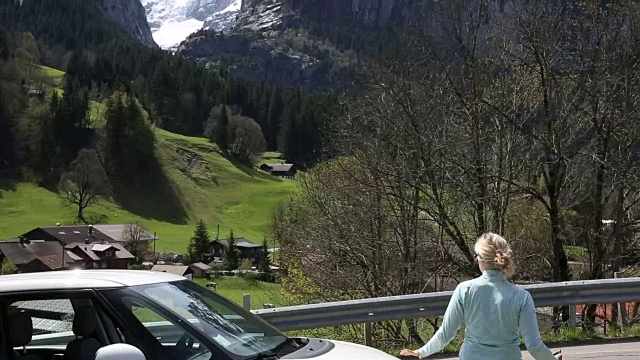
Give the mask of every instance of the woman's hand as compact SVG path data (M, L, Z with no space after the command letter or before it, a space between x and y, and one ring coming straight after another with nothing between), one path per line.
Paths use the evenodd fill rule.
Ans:
M419 352L420 351L416 350L403 349L400 351L400 355L403 356L420 357Z

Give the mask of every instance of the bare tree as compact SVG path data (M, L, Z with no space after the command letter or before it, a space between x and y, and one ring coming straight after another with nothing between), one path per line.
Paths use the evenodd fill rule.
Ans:
M91 205L97 202L100 198L109 196L111 192L111 188L106 174L96 151L91 149L83 149L79 151L78 156L70 165L70 170L61 176L58 187L68 203L78 207L76 218L86 223L84 216L84 210Z
M137 223L130 223L126 225L124 234L123 239L125 243L125 247L135 258L137 263L139 263L149 251L149 240L146 236L146 233L142 227Z
M442 52L437 48L425 48L425 39L417 37L406 47L411 49L404 55L385 62L370 65L366 86L367 92L358 98L347 102L347 116L337 122L335 137L342 152L355 158L372 171L393 178L402 185L389 191L397 200L412 204L431 221L443 239L443 244L454 245L448 259L460 270L470 275L477 273L470 246L478 235L489 230L505 231L512 189L518 171L516 154L520 134L486 103L487 96L507 104L503 83L494 81L492 77L496 66L480 49L483 45L484 17L483 6L472 10L446 3L441 10L445 19L452 25L450 37L439 42L453 43L456 50L451 53Z
M562 235L563 227L562 211L575 203L576 199L569 182L574 169L572 161L580 150L580 118L575 117L570 105L574 102L575 90L570 83L556 73L562 65L562 56L564 49L563 26L565 19L561 18L565 12L558 8L538 2L530 7L523 6L515 11L513 22L505 28L516 33L515 40L506 50L509 56L513 59L515 68L521 69L522 79L530 83L528 101L524 104L531 115L525 123L521 117L514 122L522 131L531 146L529 151L523 155L529 164L529 181L525 190L532 196L541 202L547 211L550 233L551 246L554 256L553 267L553 281L569 280L569 273Z
M583 157L586 179L585 188L586 198L581 205L581 237L589 253L591 269L590 278L596 279L605 277L609 264L614 272L620 270L623 247L622 240L622 220L624 216L624 208L622 204L626 201L635 202L639 200L636 192L627 192L628 180L636 178L639 158L632 152L637 142L638 126L637 91L640 87L640 59L637 34L634 30L639 24L640 12L635 1L622 1L605 7L598 1L579 2L574 10L577 15L572 29L575 49L571 57L573 63L581 70L578 76L573 77L582 97L576 104L576 111L588 121L588 142ZM596 304L588 307L586 324L591 328L595 320ZM603 220L615 219L613 226L605 225Z
M387 194L395 187L403 187L409 197L413 190L385 176L371 172L352 159L343 158L324 164L300 180L300 192L298 197L291 202L285 213L278 216L274 230L281 247L281 261L286 262L290 276L284 280L285 285L296 294L304 294L305 301L331 301L434 291L434 274L446 274L449 269L435 231L428 220L420 216L416 207ZM401 323L394 322L380 325L397 338L401 336Z

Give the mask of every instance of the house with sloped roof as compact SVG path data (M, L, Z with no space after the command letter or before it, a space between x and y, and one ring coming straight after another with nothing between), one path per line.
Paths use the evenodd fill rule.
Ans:
M68 269L82 266L82 258L67 250L58 242L54 241L32 240L20 238L0 242L0 255L2 259L8 261L18 269L18 272L35 272Z
M181 276L191 280L193 277L193 271L190 266L170 265L156 265L151 268L151 271L165 272Z
M293 179L297 172L297 167L293 164L262 164L259 168L264 171L274 176Z
M191 269L193 273L193 277L198 278L205 278L207 275L207 271L211 269L211 267L201 262L197 262L190 265L189 266Z
M38 257L23 265L19 268L19 272L22 273L41 272L61 270L67 269L65 263L64 268L60 260L60 256L53 255Z
M82 259L83 268L88 269L127 269L129 263L135 259L135 256L125 249L123 245L118 243L112 243L104 242L102 243L73 243L66 245L66 249Z
M123 243L127 242L130 237L129 233L135 232L138 240L143 241L151 242L158 239L158 237L136 224L114 224L110 225L85 225L38 227L20 236L29 239L42 239L48 241L58 241L65 244L87 242L101 242L105 241Z
M67 267L90 269L126 269L128 265L135 257L125 248L124 243L115 240L111 235L117 239L121 239L122 230L128 225L102 227L105 232L91 225L81 225L79 226L60 226L38 227L27 232L18 238L20 243L38 244L41 249L37 256L38 260L34 260L34 256L28 257L28 261L34 261L28 268L45 271L48 266L52 270L58 270L53 265L56 261L48 261L48 257L61 257L62 250L73 259L72 265L67 261ZM10 243L4 244L0 243L0 250L15 266L22 266L24 262L20 259L10 260L15 252L27 256L24 249L15 249ZM144 238L144 232L140 231L141 237Z
M93 225L94 229L98 230L101 233L107 235L110 239L114 241L123 243L128 241L131 237L130 232L134 231L137 235L138 240L142 241L151 242L159 239L158 237L136 224L114 224L110 225Z
M64 226L38 227L20 236L22 238L33 240L56 241L64 245L72 243L97 243L105 241L114 241L112 238L96 229L90 225L85 225L83 226Z
M260 244L256 244L245 238L234 238L236 248L240 253L240 259L249 259L256 266L262 257L264 250L263 246ZM213 240L211 243L212 254L214 258L224 258L224 253L229 247L229 243L228 239L222 239L220 240Z

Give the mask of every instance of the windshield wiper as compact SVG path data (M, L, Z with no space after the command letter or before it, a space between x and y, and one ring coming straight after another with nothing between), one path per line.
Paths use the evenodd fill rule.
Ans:
M278 359L278 354L270 350L270 351L261 352L250 358L252 360L263 360L274 359Z
M279 353L278 355L280 349L289 343L291 343L298 348L297 343L294 339L287 337L286 339L274 347L273 349L256 354L255 356L250 358L252 360L257 360L278 359L279 357Z
M298 344L293 338L287 337L284 341L277 345L271 350L274 352L278 352L281 348L290 343L297 348L299 346Z
M286 339L277 345L273 349L266 351L262 352L251 358L253 360L278 359L280 350L285 346L290 343L297 348L299 347L297 343L294 339L287 337Z

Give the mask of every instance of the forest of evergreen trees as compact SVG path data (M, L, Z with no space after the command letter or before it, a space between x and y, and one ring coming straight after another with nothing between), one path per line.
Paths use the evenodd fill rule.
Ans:
M326 115L336 103L334 95L314 94L248 81L230 76L222 69L207 69L191 61L158 49L148 48L132 38L99 12L97 0L69 0L61 1L35 0L19 4L11 0L1 0L0 5L0 167L5 175L16 175L26 168L40 180L53 183L82 147L101 147L102 137L95 137L97 124L90 123L88 113L90 100L107 104L107 134L125 133L124 127L129 125L139 130L136 118L128 109L139 103L156 126L184 135L203 136L213 108L224 104L234 107L239 115L255 120L262 130L267 150L281 150L288 160L302 166L311 166L322 157L322 140L320 134ZM66 71L62 94L51 97L36 105L26 95L34 83L33 64L42 64ZM103 153L117 163L119 145ZM36 147L34 136L24 136L26 126L31 134L38 134L40 141ZM123 117L116 122L109 122L110 115Z

